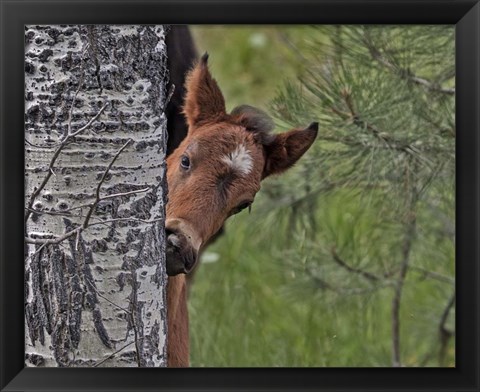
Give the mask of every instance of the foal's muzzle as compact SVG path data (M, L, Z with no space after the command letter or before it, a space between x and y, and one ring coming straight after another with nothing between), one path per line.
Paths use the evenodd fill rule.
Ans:
M167 275L174 276L182 273L187 274L193 269L196 264L198 257L198 243L187 225L182 221L174 219L166 221L166 265Z

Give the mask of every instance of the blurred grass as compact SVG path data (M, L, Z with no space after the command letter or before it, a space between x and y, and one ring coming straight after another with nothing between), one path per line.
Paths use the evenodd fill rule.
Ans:
M287 38L293 43L301 48L308 43L308 27L300 26L287 26L279 28L278 26L193 26L192 30L196 44L200 54L206 52L210 53L209 62L212 73L219 83L226 98L227 110L241 104L250 104L266 108L267 104L271 101L283 81L297 77L302 68L301 59L290 50L286 42Z
M357 366L391 366L391 307L392 291L388 287L369 292L369 283L343 274L324 250L336 243L338 252L352 264L359 266L369 257L384 261L385 271L391 262L392 247L398 246L398 238L384 238L384 225L389 222L375 194L361 195L345 192L331 193L317 198L311 210L319 227L313 227L309 220L299 222L292 219L293 204L290 200L273 207L263 192L275 192L275 182L281 179L267 179L253 206L252 213L243 212L228 221L225 235L206 250L206 258L215 253L220 257L216 262L202 263L196 275L190 294L191 365L219 367L332 366L338 367ZM304 71L301 56L289 48L290 43L299 48L308 43L308 29L300 26L277 27L273 26L196 26L192 28L200 54L208 50L211 69L225 96L228 110L239 104L248 103L268 111L268 105L285 80L294 80ZM441 315L425 311L446 302L451 289L446 283L435 281L411 270L407 276L401 311L401 337L402 357L406 366L438 366L437 356L438 344L437 325ZM418 224L422 239L413 250L412 264L450 276L454 273L452 265L438 260L454 260L454 247L450 241L438 241L438 236L432 235L428 216L419 215ZM366 291L363 295L341 295L328 288L322 288L322 274L318 282L307 275L312 262L327 276L336 278L327 284ZM447 366L455 366L453 338L449 343ZM299 169L295 168L284 176L301 176ZM449 319L453 326L454 314ZM347 242L349 247L341 248Z

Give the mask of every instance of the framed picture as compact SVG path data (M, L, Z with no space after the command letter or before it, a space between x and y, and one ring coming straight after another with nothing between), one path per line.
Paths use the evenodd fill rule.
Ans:
M1 258L1 390L346 390L479 390L478 304L479 266L478 253L480 13L479 2L325 1L232 2L186 1L1 1ZM69 170L56 171L55 160L63 154L100 162L79 170L86 180L79 184ZM137 187L132 161L165 167L161 148L169 158L169 173L143 178ZM51 63L43 41L63 34L66 57ZM67 100L55 107L55 97L32 93L47 77L64 89L57 94ZM203 194L204 207L182 211L187 193L201 192L203 186L216 192ZM162 113L169 110L185 117L184 134L173 134ZM209 135L208 149L219 153L196 178L205 135ZM28 167L46 142L58 147L54 155L38 158L48 171ZM98 147L81 148L72 141L90 127ZM81 334L104 346L100 357L88 358L88 343L79 343ZM39 227L61 216L60 235L42 234ZM94 62L105 44L116 53L108 65ZM98 263L110 250L123 257L121 266ZM132 123L161 132L136 140ZM119 67L128 67L141 80L115 78ZM150 297L143 288L150 283L162 288L166 296ZM32 103L31 95L51 104L53 116ZM187 284L184 273L193 270L201 258L203 265L195 274L195 284ZM45 191L49 182L69 187L69 194ZM219 130L236 143L214 145ZM62 80L54 67L77 75L81 79ZM224 238L213 243L228 217L246 211L227 222ZM115 100L120 91L132 92L130 100ZM120 123L125 137L108 131ZM57 257L62 267L41 266ZM101 92L91 97L86 90L92 85ZM164 208L168 174L169 207ZM35 128L40 117L49 130ZM241 192L233 192L233 183L244 184ZM57 342L64 342L65 352L56 352ZM51 317L64 320L52 329ZM187 175L193 187L184 193ZM76 271L81 271L79 283L73 282ZM244 249L250 241L259 245ZM230 174L217 176L224 168Z

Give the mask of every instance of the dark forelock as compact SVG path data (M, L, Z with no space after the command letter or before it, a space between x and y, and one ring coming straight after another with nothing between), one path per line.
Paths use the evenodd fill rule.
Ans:
M235 119L238 122L247 129L247 131L254 133L261 144L266 145L270 144L274 137L271 132L275 128L274 122L268 114L261 110L248 105L241 105L232 110L231 114Z

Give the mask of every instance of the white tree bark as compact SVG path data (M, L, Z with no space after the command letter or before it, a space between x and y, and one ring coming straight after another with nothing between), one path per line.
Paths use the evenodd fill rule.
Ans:
M165 115L166 55L164 26L27 26L25 36L25 155L25 234L25 276L26 366L104 366L149 367L166 366L166 285L164 235L166 123Z

